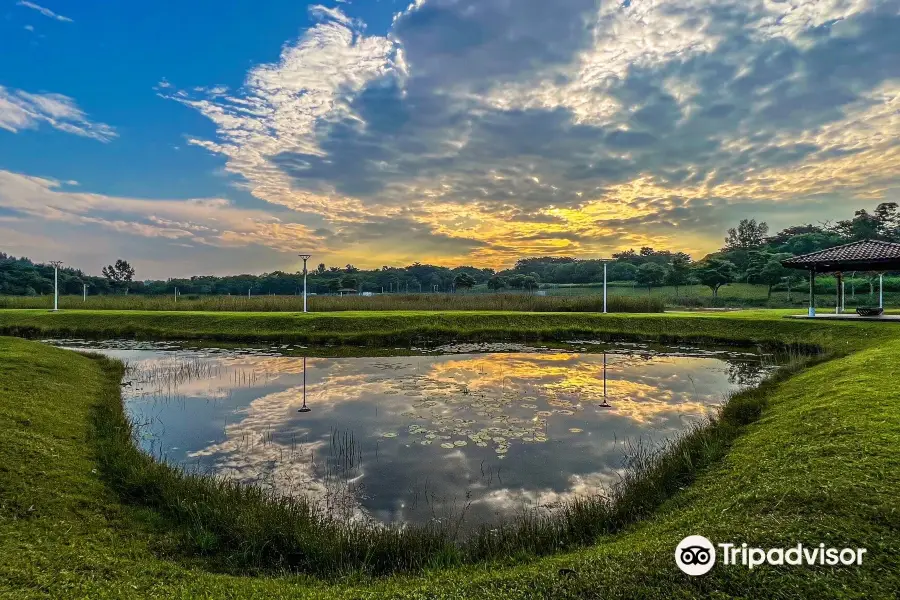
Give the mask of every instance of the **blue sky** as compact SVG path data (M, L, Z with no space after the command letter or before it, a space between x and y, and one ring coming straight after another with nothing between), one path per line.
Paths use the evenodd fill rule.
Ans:
M838 218L900 197L900 4L895 0L633 0L611 4L585 0L418 0L414 2L188 2L120 3L0 0L0 250L41 260L60 259L94 273L117 257L128 258L145 277L296 269L295 253L308 250L328 264L371 266L424 262L502 266L528 255L600 256L621 248L651 245L703 254L719 246L724 228L747 216L778 226Z

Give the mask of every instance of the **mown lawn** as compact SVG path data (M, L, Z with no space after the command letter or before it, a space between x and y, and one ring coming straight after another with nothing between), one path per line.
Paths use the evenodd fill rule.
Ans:
M377 597L432 598L523 598L546 597L662 598L722 597L769 598L892 598L900 587L900 399L896 389L900 376L900 326L888 323L816 323L788 321L766 310L722 315L629 315L625 316L469 314L469 319L456 315L342 315L346 322L299 317L196 315L185 321L131 315L127 325L104 320L93 332L123 328L123 333L150 335L157 329L177 337L224 335L307 336L315 332L340 339L372 340L371 334L413 337L416 327L426 327L430 335L478 336L497 331L523 339L577 332L685 339L752 340L820 345L838 357L802 372L775 387L762 418L738 438L725 458L664 504L652 517L616 536L601 537L589 548L514 565L485 564L367 581L322 581L290 575L258 577L219 574L197 559L184 559L164 520L151 511L122 505L99 477L92 425L98 407L118 397L118 365L18 339L0 339L0 597L109 598L354 598ZM869 549L862 567L716 567L704 577L690 578L676 569L672 555L677 542L689 534L764 547L820 543ZM0 326L61 327L38 314L9 316L0 312ZM86 333L97 316L63 313L46 317L72 319L64 325Z

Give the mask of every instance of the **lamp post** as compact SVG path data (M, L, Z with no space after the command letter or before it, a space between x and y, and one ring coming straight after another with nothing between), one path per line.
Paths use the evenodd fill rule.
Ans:
M600 258L603 263L603 314L607 314L607 266L608 262L613 259Z
M62 264L62 261L50 261L50 264L54 266L54 305L53 312L58 312L58 271Z
M83 302L85 302L86 304L87 290L88 285L87 283L83 283Z
M879 307L883 309L884 308L883 295L883 273L882 273L880 274L879 275Z
M307 310L307 262L312 255L306 254L300 254L299 256L303 261L303 313L309 312Z

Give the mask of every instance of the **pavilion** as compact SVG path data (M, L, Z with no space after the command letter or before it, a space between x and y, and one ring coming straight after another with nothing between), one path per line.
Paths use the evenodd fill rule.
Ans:
M877 240L863 240L795 257L782 261L782 265L787 268L807 270L810 276L809 317L815 317L815 278L817 273L834 273L837 280L836 305L835 314L842 315L844 308L844 296L843 275L847 272L867 271L880 273L879 290L879 305L877 309L856 311L862 316L879 317L883 311L883 272L900 270L900 243L896 243Z

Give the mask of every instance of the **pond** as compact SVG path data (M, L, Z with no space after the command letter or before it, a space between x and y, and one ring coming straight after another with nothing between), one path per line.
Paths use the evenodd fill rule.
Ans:
M337 518L400 524L452 519L463 530L532 510L547 511L572 498L598 494L618 480L630 451L653 449L709 416L731 392L756 384L776 367L775 356L755 351L576 341L554 348L493 344L443 346L405 356L301 356L309 350L297 345L262 348L200 348L175 344L117 341L50 340L58 346L101 352L128 364L123 395L126 410L135 425L136 442L155 457L183 467L273 489L281 494L306 496Z

